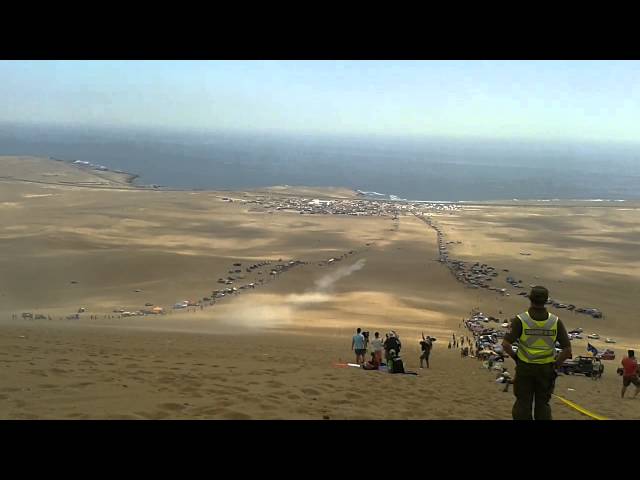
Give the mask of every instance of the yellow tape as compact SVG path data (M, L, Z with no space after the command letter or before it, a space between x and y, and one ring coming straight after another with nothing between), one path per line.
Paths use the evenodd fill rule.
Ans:
M581 413L590 417L596 420L608 420L606 417L600 416L591 412L568 400L556 394L551 394L555 397L559 399L572 408L573 408Z

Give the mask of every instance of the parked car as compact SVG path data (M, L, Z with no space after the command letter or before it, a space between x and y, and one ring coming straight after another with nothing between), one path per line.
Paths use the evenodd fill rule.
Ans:
M606 338L605 343L616 343L616 341L614 339L610 338Z
M596 379L601 377L604 371L604 367L599 358L587 357L583 356L579 356L573 359L566 360L560 368L560 371L567 375L581 374Z
M587 336L589 337L586 338L593 339L598 339L601 337L598 334L594 333L591 334Z

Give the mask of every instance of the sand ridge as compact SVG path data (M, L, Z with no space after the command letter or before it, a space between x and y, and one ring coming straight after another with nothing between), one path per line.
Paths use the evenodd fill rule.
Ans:
M509 418L513 395L502 393L493 376L474 361L446 349L446 338L459 330L460 321L473 306L502 319L527 308L524 298L464 288L438 260L435 232L414 216L389 217L305 216L290 212L266 213L252 210L242 200L265 193L235 192L236 203L222 200L229 192L152 191L119 184L110 188L16 181L6 177L28 178L39 173L72 175L62 163L39 159L20 172L21 163L0 158L6 175L0 182L0 335L4 379L0 392L0 418ZM568 324L617 338L616 351L638 344L634 313L638 277L633 268L638 210L577 206L487 206L433 214L450 239L463 242L451 247L451 256L492 263L532 282L548 285L554 298L597 305L606 315L602 321L559 311ZM413 377L335 368L333 364L351 359L350 338L357 325L370 330L397 329L404 341L408 368L417 369L420 331L437 337L432 369ZM580 377L559 380L559 388L568 398L610 418L638 418L633 400L619 401L618 360L606 363L605 377L597 383ZM274 263L298 260L306 262L253 289L209 305L179 311L171 308L175 302L211 295L236 262L246 266L266 259ZM120 318L113 309L143 309L146 302L166 308L168 315ZM23 311L52 315L52 320L22 321L10 317ZM268 269L243 273L234 286L269 276ZM553 404L556 418L582 418L562 405ZM362 266L330 282L333 273L358 264ZM80 307L87 309L79 321L63 320ZM329 266L326 259L354 252ZM575 350L586 348L586 341L575 343ZM78 182L89 182L81 170ZM525 248L532 256L518 255Z

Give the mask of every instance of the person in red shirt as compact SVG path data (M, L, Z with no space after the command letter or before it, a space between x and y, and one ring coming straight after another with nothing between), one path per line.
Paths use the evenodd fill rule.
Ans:
M621 398L623 398L627 388L632 382L636 388L635 392L634 397L636 397L640 391L640 380L638 377L638 364L633 350L628 350L628 357L624 358L621 363L623 367L623 385L621 394Z

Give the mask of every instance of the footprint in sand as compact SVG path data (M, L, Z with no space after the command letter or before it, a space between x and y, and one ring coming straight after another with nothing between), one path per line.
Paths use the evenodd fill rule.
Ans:
M167 410L173 412L186 410L187 406L177 403L165 403L158 405L159 406L157 407L163 410Z
M274 380L270 380L266 382L266 386L267 385L272 388L280 388L285 386L285 384L281 382Z
M70 372L68 371L63 369L57 368L52 368L51 370L50 368L50 373L57 374L65 374Z
M80 413L70 413L65 416L65 418L72 419L89 419L90 417L88 415Z
M246 393L250 391L250 390L244 387L241 387L238 386L234 387L228 387L231 389L235 391L240 392Z
M223 413L222 417L226 419L241 420L249 420L253 418L250 415L243 413L230 410Z
M351 400L355 400L363 398L364 397L360 394L349 392L348 391L345 395L346 398Z
M138 420L141 418L140 417L136 415L126 414L109 414L104 417L107 420Z
M320 395L320 392L312 388L304 388L300 390L300 391L307 395ZM360 398L360 396L357 397Z
M214 416L218 416L220 413L224 411L224 409L223 408L213 407L205 407L203 408L201 407L194 411L194 414L206 417Z
M10 387L7 387L0 389L5 392L16 392L21 390L20 388Z

